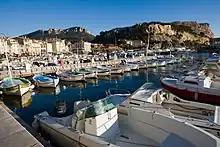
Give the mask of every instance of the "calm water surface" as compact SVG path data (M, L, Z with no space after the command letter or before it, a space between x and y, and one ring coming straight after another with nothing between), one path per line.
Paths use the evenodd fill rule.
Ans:
M70 115L73 111L73 106L74 102L83 99L88 99L94 101L106 97L105 91L111 88L115 88L127 90L132 93L146 82L153 82L153 88L159 88L161 87L159 79L161 74L169 72L174 68L174 65L164 67L155 69L142 70L129 72L122 75L117 75L110 78L108 77L104 77L98 80L90 80L85 83L61 82L56 89L49 89L45 88L35 89L33 93L29 93L25 94L22 98L16 97L3 97L4 101L9 108L14 111L26 122L30 124L32 123L34 115L43 111L47 111L51 116L56 116L55 108L55 104L57 99L63 99L67 101L67 113L64 115Z

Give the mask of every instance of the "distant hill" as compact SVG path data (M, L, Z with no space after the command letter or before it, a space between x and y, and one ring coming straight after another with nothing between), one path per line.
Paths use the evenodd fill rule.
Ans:
M166 49L167 45L169 45L174 47L179 45L192 46L198 44L209 44L209 38L213 38L214 34L212 32L208 23L200 23L193 21L178 21L176 22L171 22L167 23L161 22L146 22L137 24L132 26L119 28L115 28L108 31L104 31L100 32L100 34L95 37L93 41L96 43L113 44L114 44L117 39L117 41L122 40L141 40L146 43L147 37L149 31L150 37L150 45L152 46L155 44L160 44L160 45L165 47Z
M94 37L90 32L85 29L81 27L70 27L72 28L64 29L55 29L43 30L39 30L23 35L22 35L19 37L25 36L32 39L36 39L38 40L43 39L43 40L51 38L55 38L66 39L68 41L75 42L80 41L82 40L91 42L94 38Z

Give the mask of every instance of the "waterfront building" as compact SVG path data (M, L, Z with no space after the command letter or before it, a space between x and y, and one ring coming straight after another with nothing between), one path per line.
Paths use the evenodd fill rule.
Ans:
M142 40L131 40L121 39L123 40L119 40L120 45L121 44L125 44L129 45L133 47L142 47L144 44Z
M32 40L32 42L28 52L29 52L30 55L41 55L41 42L37 40Z
M135 47L142 47L144 44L142 40L132 40L132 46Z
M11 54L17 54L17 55L21 54L20 49L19 51L20 47L18 46L20 46L18 42L16 42L18 41L12 38L8 38L10 39L7 39L7 43L10 55Z
M62 54L60 53L68 52L68 49L65 44L65 40L57 39L58 38L54 39L50 39L48 42L52 44L52 49L53 53Z
M0 37L0 54L4 54L5 52L9 52L8 45L7 46L7 41L4 39L6 38Z
M49 53L53 53L52 44L53 43L50 43L46 42L46 52Z
M82 42L77 42L71 45L71 51L74 53L86 53L91 52L91 44L92 43L88 42L80 41Z

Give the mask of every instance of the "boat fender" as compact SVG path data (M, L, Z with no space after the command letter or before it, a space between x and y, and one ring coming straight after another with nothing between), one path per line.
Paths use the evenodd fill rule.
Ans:
M198 98L198 92L195 92L194 97L196 101Z

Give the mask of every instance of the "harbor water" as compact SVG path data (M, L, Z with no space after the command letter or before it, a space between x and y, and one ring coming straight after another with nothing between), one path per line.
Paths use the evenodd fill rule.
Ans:
M17 113L23 120L29 124L31 124L33 120L34 115L44 111L46 111L52 116L57 116L55 107L57 99L67 101L67 112L63 116L69 115L73 113L74 102L84 99L88 99L91 101L95 101L99 99L104 98L108 89L122 89L128 91L132 93L145 83L148 82L152 83L151 87L156 89L161 88L160 81L160 75L174 73L174 69L175 69L180 65L176 64L174 65L167 65L164 67L153 68L145 69L141 69L137 71L133 71L126 73L122 75L113 75L110 77L102 77L98 79L90 79L83 83L79 82L64 82L60 81L59 85L55 88L36 88L31 92L27 93L21 97L9 96L3 96L2 99L7 106L13 111Z
M73 113L74 102L83 99L89 99L90 101L94 101L106 97L106 90L111 88L116 89L121 89L129 91L131 93L133 92L146 82L154 83L151 88L160 88L160 75L167 72L171 72L173 66L171 65L169 66L152 69L141 69L138 71L133 71L126 73L123 75L114 75L110 77L102 77L98 79L91 79L84 83L78 82L60 82L58 86L55 89L51 88L35 88L32 93L28 93L21 97L9 96L2 97L4 102L11 110L16 112L23 120L29 124L31 124L33 120L33 116L43 111L47 111L51 116L56 116L55 105L58 99L66 100L67 104L67 112L64 114L67 115Z

